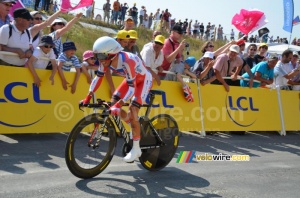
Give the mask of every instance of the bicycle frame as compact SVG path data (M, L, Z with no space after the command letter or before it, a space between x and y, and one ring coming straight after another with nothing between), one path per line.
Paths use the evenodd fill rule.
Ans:
M157 148L161 146L165 145L165 144L161 138L153 125L149 120L149 116L151 109L155 97L155 93L160 95L163 94L159 91L153 91L153 93L150 92L149 94L150 100L149 104L146 104L142 106L147 108L144 116L139 118L139 122L140 122L142 127L143 126L146 124L146 121L150 126L151 129L154 134L155 138L157 138L159 145L151 145L145 146L141 145L141 149L144 149ZM121 120L120 116L112 116L113 120L115 124L119 130L124 140L128 145L130 141L130 138L128 134L128 132L124 126L122 121ZM108 117L106 117L106 119L104 120L104 124L105 122Z

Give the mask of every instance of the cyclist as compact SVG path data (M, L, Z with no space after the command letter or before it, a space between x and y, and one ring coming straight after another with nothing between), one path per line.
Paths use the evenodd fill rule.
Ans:
M124 158L124 162L131 162L142 155L139 143L140 137L140 126L138 118L138 113L141 106L146 99L152 86L152 74L147 70L142 61L137 55L122 51L123 49L119 43L115 39L105 36L96 40L93 46L93 52L101 64L98 69L97 75L93 80L90 86L88 94L84 100L80 101L80 105L88 104L94 92L97 90L101 83L105 72L109 69L125 78L113 94L111 101L113 105L110 108L111 115L115 116L119 115L124 121L130 125L132 131L133 141L133 146L131 150ZM132 97L128 113L121 109L122 105Z

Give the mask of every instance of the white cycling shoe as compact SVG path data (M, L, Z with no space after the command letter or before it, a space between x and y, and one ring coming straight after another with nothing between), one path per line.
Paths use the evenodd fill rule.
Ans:
M137 148L132 148L130 152L123 158L123 162L124 161L128 163L131 163L135 160L141 156L142 152L140 148L139 147Z

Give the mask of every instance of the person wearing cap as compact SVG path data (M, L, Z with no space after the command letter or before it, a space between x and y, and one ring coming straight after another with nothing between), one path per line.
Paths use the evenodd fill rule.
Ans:
M141 54L140 56L140 51L137 45L136 46L136 41L138 38L138 36L137 31L133 30L132 30L128 31L128 32L130 36L130 38L127 46L125 48L124 46L124 51L132 53L136 55L140 58L142 59Z
M265 43L261 43L258 49L258 53L254 56L256 63L260 63L259 62L267 60L267 58L265 57L267 53L268 49L268 45Z
M273 83L277 86L280 86L280 89L286 90L290 90L291 88L292 87L288 84L291 83L292 83L292 78L298 74L300 70L300 67L293 68L292 64L290 63L293 57L293 52L290 50L286 50L284 51L283 51L281 60L278 61L274 69L275 82Z
M158 86L159 85L161 84L159 76L154 72L153 71L153 70L157 70L160 72L164 71L163 70L161 66L162 62L163 62L164 56L162 52L163 44L164 46L165 37L161 35L157 35L154 40L154 42L149 45L150 44L146 44L141 52L141 56L145 64L145 65L151 73L153 77L157 82Z
M136 7L136 3L134 3L133 7L131 9L131 15L133 19L135 26L137 26L138 20L137 22L138 8Z
M81 64L81 72L86 76L88 84L90 84L92 79L91 80L91 76L88 71L90 70L93 71L97 71L98 67L99 66L95 64L96 58L95 60L94 54L92 50L88 50L84 52L82 58L83 58L83 62Z
M65 91L66 89L67 91L67 85L69 84L66 80L63 71L71 71L71 66L75 67L76 72L74 80L74 82L70 85L72 94L75 93L77 84L80 76L81 70L80 72L81 66L79 60L75 54L76 50L77 50L75 45L74 42L69 41L64 43L63 44L63 51L59 56L57 60L58 64L58 72L62 81L62 85Z
M14 10L13 14L14 20L12 24L6 24L0 28L0 42L1 48L0 46L1 51L11 52L18 54L18 56L4 55L0 53L0 65L15 66L24 66L26 61L32 54L32 49L33 51L31 39L32 39L28 28L32 21L32 17L27 9L23 8L19 8Z
M174 26L168 39L166 39L164 45L163 49L164 59L162 66L162 68L166 71L168 71L173 63L178 63L182 61L182 55L184 48L185 50L186 43L184 39L180 42L183 36L183 31L182 27L178 25L174 25ZM162 81L165 78L166 74L164 73L158 73L159 76Z
M117 42L120 43L120 44L124 49L127 45L128 47L128 44L130 39L130 35L128 31L124 30L122 30L118 31L118 32L115 38L116 38Z
M124 30L129 31L129 30L133 30L133 29L135 25L135 23L132 16L128 16L125 18L124 25Z
M197 62L194 67L195 67L194 72L193 72L200 81L200 82L203 86L207 84L209 84L215 80L216 78L214 71L212 67L214 64L214 53L212 52L206 51L208 52L205 52L202 58L202 61Z
M56 57L53 50L54 44L52 38L52 37L46 35L41 37L41 41L38 46L34 50L33 54L29 59L27 63L28 68L30 71L33 77L35 86L41 86L41 80L37 74L35 69L46 69L47 66L49 61L50 61L53 66L52 73L49 79L52 83L53 86L54 82L54 77L57 71Z
M12 7L15 3L15 0L0 0L0 27L1 27L6 24L9 24L10 23L10 19L9 15L8 15Z
M146 46L147 49L150 45L151 47L154 42L155 38L157 35L161 35L161 32L157 30L155 30L155 32L154 30L152 34L152 38L151 42L147 43L143 46L142 51L143 51Z
M110 19L110 12L111 8L109 7L111 7L110 0L105 0L107 1L103 6L103 13L104 11L103 15L103 19L104 23L107 17L107 23L109 23Z
M216 77L218 81L216 84L222 84L228 93L230 89L228 83L222 78L225 77L232 77L232 79L236 79L237 73L240 69L243 63L242 59L238 56L240 50L238 45L234 44L230 46L229 51L230 52L219 55L216 59L214 66L213 66ZM233 73L233 71L234 67L235 69L235 73Z
M260 83L256 82L253 82L253 87L265 87L266 85L270 85L273 83L274 75L274 68L278 60L278 56L275 54L270 54L270 55L267 61L263 61L259 63L251 69L251 71L254 75L254 80L256 80L260 81ZM249 87L249 81L244 80L240 80L240 85L243 87ZM244 73L242 76L242 78L250 79L248 78L250 78L248 73Z
M33 19L33 21L32 25L29 29L30 32L32 37L32 45L34 49L38 46L40 41L43 34L42 30L48 26L60 15L61 11L59 10L49 17L44 21L43 20L41 13L38 11L34 11L30 12L31 15Z
M61 38L80 18L82 15L82 13L79 13L75 15L75 16L72 20L67 23L66 23L61 19L56 19L51 23L50 30L51 33L48 35L52 37L53 41L55 44L55 49L54 49L56 56L57 56L63 52L63 46Z

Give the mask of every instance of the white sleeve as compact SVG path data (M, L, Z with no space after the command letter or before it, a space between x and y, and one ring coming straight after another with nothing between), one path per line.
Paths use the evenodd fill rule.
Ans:
M6 25L5 25L1 27L0 30L0 44L2 45L6 45L8 44L9 32L9 27Z

